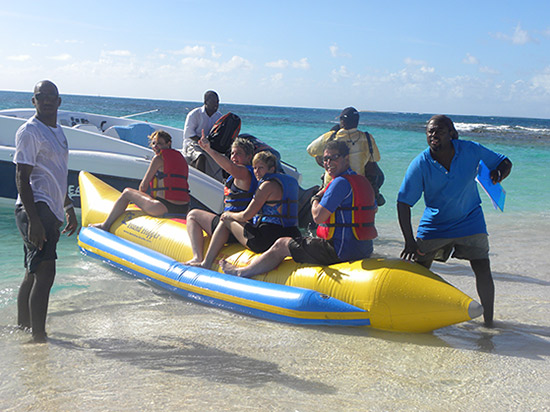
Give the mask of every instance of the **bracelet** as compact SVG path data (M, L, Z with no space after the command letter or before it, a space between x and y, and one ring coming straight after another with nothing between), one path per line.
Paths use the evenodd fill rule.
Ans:
M320 196L317 194L311 197L313 198L310 199L310 203L313 204L313 202L317 200L319 202L321 200L322 196Z
M74 208L74 204L72 203L69 204L65 206L64 207L64 211L67 212L68 212L69 209L73 209Z

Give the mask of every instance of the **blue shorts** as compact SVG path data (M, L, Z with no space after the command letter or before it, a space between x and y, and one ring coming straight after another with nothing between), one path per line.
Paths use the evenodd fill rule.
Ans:
M45 230L46 240L41 250L35 247L28 239L28 230L29 226L28 217L23 205L17 205L15 211L16 224L20 232L24 242L24 266L30 273L34 273L37 267L42 261L53 260L57 259L56 247L60 237L60 228L62 224L51 211L46 202L37 202L35 205L38 216Z

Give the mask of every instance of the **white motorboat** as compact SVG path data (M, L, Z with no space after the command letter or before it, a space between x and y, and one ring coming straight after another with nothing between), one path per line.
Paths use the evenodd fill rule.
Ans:
M183 144L183 129L132 119L128 117L117 117L79 112L58 110L58 123L62 126L69 144L69 194L76 206L80 207L80 195L78 183L78 173L82 170L88 171L119 190L129 187L137 188L146 171L154 153L147 145L147 138L153 131L161 129L167 131L172 137L172 147L181 151ZM2 178L0 185L0 199L15 199L17 195L15 183L15 167L13 163L15 136L17 130L24 122L35 114L35 109L0 109L0 171ZM223 183L190 166L189 175L189 184L194 207L204 207L215 212L220 212L223 208ZM300 183L301 175L294 167L282 162L285 172L295 176Z

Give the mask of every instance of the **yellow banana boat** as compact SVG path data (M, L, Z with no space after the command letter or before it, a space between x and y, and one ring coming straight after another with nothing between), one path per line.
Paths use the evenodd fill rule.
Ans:
M371 327L384 330L408 332L425 332L472 319L481 315L483 311L481 305L437 275L420 265L397 259L368 259L347 263L341 263L324 267L297 263L288 258L273 271L253 277L255 280L313 290L368 312ZM190 261L192 254L184 220L149 217L135 207L129 207L125 213L111 226L111 234L167 256L179 262ZM79 177L83 227L105 220L120 192L86 172L82 171ZM233 244L223 248L215 262L222 258L237 266L246 266L256 254L239 245ZM82 249L89 247L78 240ZM220 271L216 263L211 270Z

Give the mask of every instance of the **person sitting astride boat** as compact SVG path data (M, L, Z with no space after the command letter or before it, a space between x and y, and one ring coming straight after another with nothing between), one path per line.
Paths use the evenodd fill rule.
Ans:
M230 160L224 155L211 148L209 140L203 135L199 142L200 147L230 175L225 183L224 192L224 212L239 212L245 210L252 200L258 185L251 163L254 152L254 145L249 139L237 137L232 144ZM187 230L194 258L184 264L193 266L201 264L204 258L204 242L203 231L211 237L220 220L220 215L201 209L192 209L187 216ZM231 235L227 242L235 243L238 241Z
M296 179L288 175L276 173L277 158L271 153L263 151L255 155L253 159L253 166L255 177L260 182L253 199L245 210L239 212L231 211L225 211L221 216L221 220L214 232L204 260L195 265L210 269L219 252L232 234L241 244L256 253L261 253L270 248L275 241L281 237L301 237L298 227L298 195L299 187Z
M254 259L250 265L245 267L237 267L224 260L219 261L220 266L225 273L245 277L249 277L270 271L278 266L286 257L291 256L297 263L309 263L319 265L328 265L345 261L360 260L371 256L373 249L373 240L378 235L373 222L377 208L372 187L365 177L357 174L349 166L349 149L344 141L331 141L326 144L323 156L324 167L332 179L328 185L312 197L312 216L319 225L317 232L318 237L305 237L301 238L283 237L277 240L269 250Z
M188 164L182 154L177 150L171 148L171 136L167 132L160 130L149 135L150 144L155 154L147 171L137 190L132 188L126 188L117 200L107 218L103 223L91 225L93 226L108 231L113 223L124 213L129 203L133 203L150 216L160 217L167 214L185 216L189 210ZM151 187L151 196L145 192Z

